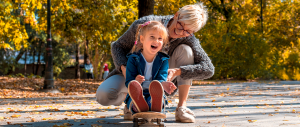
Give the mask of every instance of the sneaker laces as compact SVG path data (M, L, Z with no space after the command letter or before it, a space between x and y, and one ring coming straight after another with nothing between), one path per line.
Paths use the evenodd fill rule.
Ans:
M195 116L195 115L193 111L186 107L180 107L182 112L185 112L193 116L194 118Z
M186 112L195 117L195 115L193 111L188 108L184 108L186 109Z

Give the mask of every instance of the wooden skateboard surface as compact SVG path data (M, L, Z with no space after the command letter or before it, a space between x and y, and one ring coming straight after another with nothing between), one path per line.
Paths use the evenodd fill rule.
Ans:
M139 112L141 113L137 113L132 116L135 118L139 118L150 119L154 119L159 118L157 119L162 119L166 118L166 115L162 113L156 112Z

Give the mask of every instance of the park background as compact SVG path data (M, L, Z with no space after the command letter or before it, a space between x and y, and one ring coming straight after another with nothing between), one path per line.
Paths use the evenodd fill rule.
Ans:
M300 1L296 0L200 0L207 6L209 14L209 18L206 25L199 31L193 34L201 41L202 46L211 59L215 69L215 73L211 80L225 79L248 80L258 79L265 80L300 80L300 12ZM180 7L198 2L198 0L51 0L51 28L53 48L53 70L55 79L59 78L66 79L74 79L85 78L82 66L89 58L94 66L94 73L96 81L102 77L104 63L108 63L110 70L114 69L113 61L111 57L110 44L121 36L129 27L132 23L140 17L151 14L158 15L171 15L176 13ZM18 76L25 77L43 77L45 65L47 29L47 0L1 0L0 5L0 74L10 77Z
M178 9L186 5L199 2L195 0L51 0L51 24L53 56L53 68L56 89L60 91L59 93L43 92L43 86L49 86L44 79L45 73L47 33L47 0L0 0L0 114L0 126L70 126L86 126L99 127L132 126L132 122L123 120L123 106L102 106L97 102L95 97L97 89L101 83L102 65L108 63L111 71L114 67L111 57L110 44L123 34L135 20L143 16L151 14L158 15L174 15ZM170 105L167 108L167 126L240 126L244 127L263 126L299 126L300 111L299 100L299 81L280 81L284 80L300 80L299 52L300 6L300 0L200 0L208 7L209 19L204 28L194 34L200 40L203 47L211 59L215 67L215 75L208 80L201 81L195 80L188 98L188 105L196 114L196 123L192 124L179 123L175 121L175 111L178 99L178 94L167 98ZM91 60L94 67L94 74L97 80L85 80L84 73L82 66L87 59Z

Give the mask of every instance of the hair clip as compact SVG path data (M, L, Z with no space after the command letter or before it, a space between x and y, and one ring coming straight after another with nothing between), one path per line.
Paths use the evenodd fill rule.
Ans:
M135 41L135 46L137 43L137 41Z
M150 21L147 22L143 24L142 23L142 27L146 26L152 22Z

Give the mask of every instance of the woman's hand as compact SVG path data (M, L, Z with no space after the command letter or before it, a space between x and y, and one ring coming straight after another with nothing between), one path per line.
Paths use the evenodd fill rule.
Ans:
M121 70L124 77L126 78L126 66L122 65L121 66Z
M162 82L163 89L169 94L173 93L176 88L177 88L174 84L173 82L167 81L166 82Z
M137 81L141 84L145 81L145 77L140 75L139 75L134 79Z
M179 68L174 68L172 69L168 69L168 74L167 81L171 81L174 77L181 75L181 69Z

